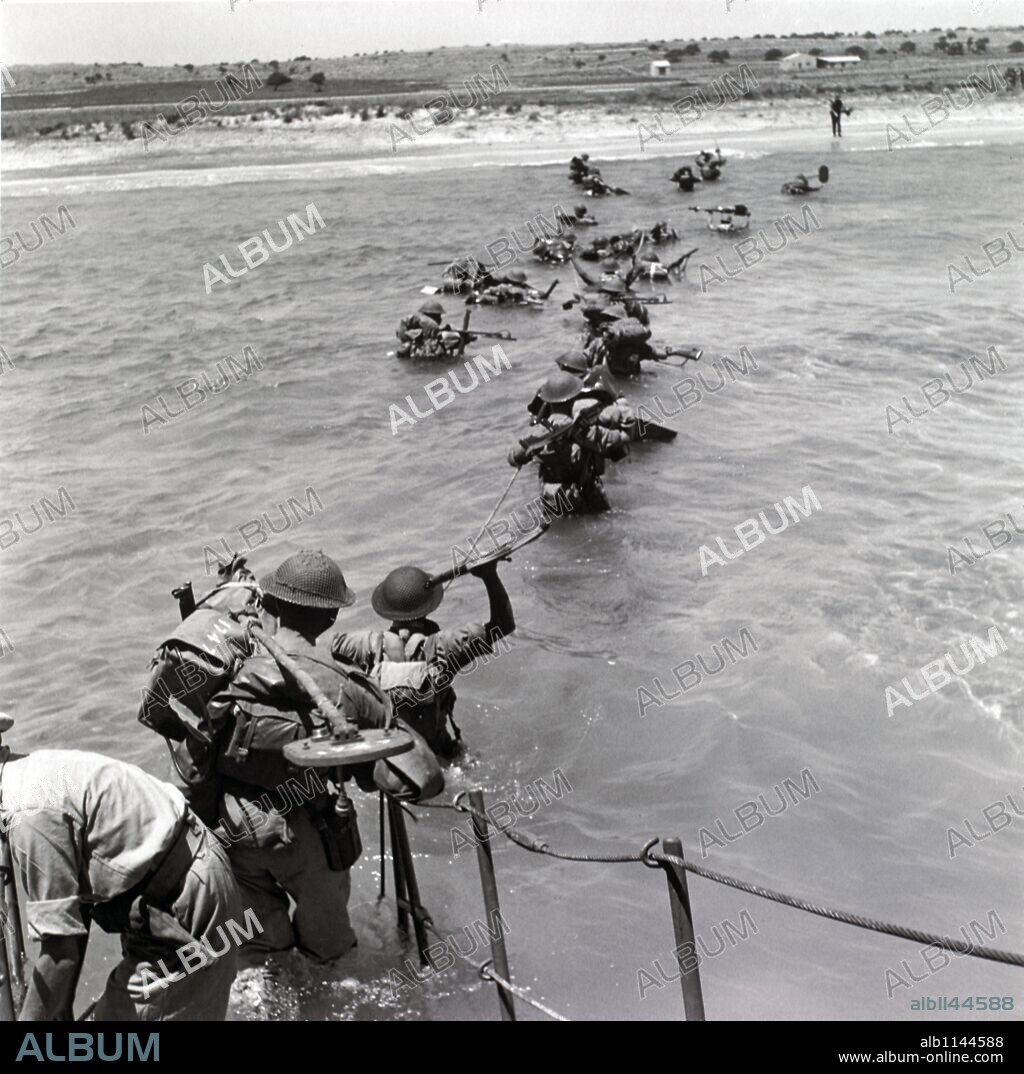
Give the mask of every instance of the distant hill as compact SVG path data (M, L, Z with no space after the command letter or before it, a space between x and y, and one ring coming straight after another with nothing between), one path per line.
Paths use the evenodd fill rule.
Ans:
M684 95L688 87L706 87L745 65L752 78L745 95L751 99L817 95L839 90L846 95L937 91L995 63L1000 71L1024 63L1024 27L868 33L858 36L819 33L785 36L546 46L505 45L375 53L336 58L254 58L211 65L154 67L132 64L14 66L5 70L2 104L4 136L48 130L36 121L85 122L102 119L119 123L149 118L202 91L218 103L229 75L249 87L226 110L233 113L250 110L252 102L321 102L326 111L377 106L392 113L417 107L443 91L459 97L460 87L478 78L501 89L494 106L587 103L671 101ZM775 56L814 51L837 56L857 50L863 59L854 68L783 72ZM650 61L666 59L672 64L667 78L650 77Z

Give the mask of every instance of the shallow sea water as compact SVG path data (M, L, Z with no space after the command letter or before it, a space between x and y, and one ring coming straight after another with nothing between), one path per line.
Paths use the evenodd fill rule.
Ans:
M951 576L947 547L989 549L980 528L1009 512L1021 528L1021 256L949 294L949 263L985 265L981 244L1022 226L1005 212L1021 171L1016 145L863 153L735 155L720 186L699 196L746 203L775 246L774 220L810 209L817 224L733 279L701 279L699 264L738 266L733 238L709 233L670 183L666 160L619 160L604 171L633 195L590 204L603 226L616 230L668 216L699 251L669 305L651 310L656 340L703 345L701 402L665 422L680 430L674 444L639 447L605 479L613 510L604 517L564 521L502 568L520 624L511 651L463 680L458 711L471 756L449 775L449 792L480 785L491 802L520 803L520 825L562 851L631 852L651 837L679 835L689 855L718 870L824 903L947 934L999 917L998 947L1022 949L1022 820L950 858L948 829L988 831L982 809L1022 790L1021 535ZM361 599L338 620L342 629L374 625L368 594L388 569L407 561L441 569L484 521L511 474L503 456L527 429L525 403L578 330L578 314L559 308L572 288L571 269L526 265L540 286L561 281L545 311L477 310L474 325L511 328L510 369L394 436L388 409L444 372L387 359L395 326L436 272L425 263L472 251L575 199L562 166L469 168L332 178L310 174L208 185L197 176L152 183L20 181L4 193L4 236L65 204L77 225L4 270L2 448L5 520L20 512L17 541L2 549L3 707L18 719L18 745L98 749L165 774L163 745L133 719L149 656L178 618L168 590L188 577L205 588L204 547L245 549L238 529L265 512L280 530L288 498L323 505L249 553L261 573L301 546L334 554ZM515 979L573 1019L678 1017L678 984L638 985L638 972L670 971L673 941L662 877L636 865L565 865L500 843L495 855ZM1019 971L966 958L889 998L885 970L926 972L918 945L836 925L691 877L697 933L714 953L726 922L757 926L701 966L709 1018L909 1019L911 999L932 995L1013 995ZM412 955L395 937L393 905L376 906L376 801L358 796L366 853L352 876L360 955L320 984L296 985L302 1018L496 1018L496 998L465 963L414 990L391 991L388 972ZM452 850L451 814L431 812L410 828L423 897L440 932L458 936L484 917L473 852ZM229 285L204 293L202 265L225 253L237 267L238 243L313 203L327 226ZM699 549L719 537L735 552L735 526L810 485L821 509L702 577ZM886 690L995 627L1006 647L948 687L887 714ZM175 420L143 434L143 407L251 347L263 365ZM715 647L745 631L758 648L639 718L637 692L699 654L716 669ZM1005 368L932 411L920 387L995 347ZM731 841L705 833L740 831L735 811L761 794L775 812L787 778L805 789L812 791ZM673 387L699 370L656 368L628 387L630 401L673 404ZM448 625L485 615L482 586L468 578L452 586L437 617ZM826 161L830 185L808 203L778 194L781 181ZM32 506L64 487L75 507L37 531ZM540 809L531 790L558 771L573 789ZM114 954L109 942L93 953L85 984L97 992ZM724 356L738 363L744 347L757 363L715 392ZM535 495L532 476L521 475L499 516ZM887 427L903 395L922 417Z

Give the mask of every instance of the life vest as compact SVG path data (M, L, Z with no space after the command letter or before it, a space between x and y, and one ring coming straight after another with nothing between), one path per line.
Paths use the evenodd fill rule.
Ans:
M282 751L286 744L308 736L322 721L306 694L285 675L272 657L259 655L246 660L225 690L209 701L210 722L217 734L216 772L228 794L235 802L265 790L278 795L291 778L302 782L301 770L287 761ZM291 654L296 663L306 671L340 712L362 729L382 728L392 723L391 703L372 676L355 664L319 648ZM417 736L413 750L343 771L352 773L363 790L381 789L396 797L416 801L439 794L445 784L437 760Z
M403 318L396 333L397 338L403 342L410 342L414 340L421 340L439 335L439 326L433 319L419 313L415 313L407 317Z
M372 635L373 657L370 674L390 702L395 716L423 737L431 749L443 753L451 752L461 738L461 733L453 718L456 695L451 685L452 677L443 663L427 661L424 650L427 635L415 633L406 636L388 631Z
M634 348L650 339L651 335L651 329L634 318L630 317L613 322L605 327L604 334L609 346L613 350L626 350Z
M257 655L244 662L224 690L211 699L208 706L210 723L217 735L218 745L216 767L221 776L243 783L270 789L278 788L299 771L284 758L283 747L289 743L308 736L323 719L314 715L316 705L283 673L272 656ZM291 654L296 663L306 671L337 708L344 713L351 707L346 694L350 682L368 692L376 703L375 725L384 727L390 714L387 703L374 682L354 664L342 663L328 653L303 652Z
M209 744L212 740L208 719L207 705L211 697L228 683L236 670L254 650L248 626L259 614L259 595L255 582L229 582L217 588L200 602L198 606L156 650L138 714L139 722L170 740L179 743L195 740Z

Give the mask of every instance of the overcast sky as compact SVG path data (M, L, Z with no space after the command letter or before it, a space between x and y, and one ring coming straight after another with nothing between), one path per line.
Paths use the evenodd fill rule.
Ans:
M597 42L740 36L808 30L872 31L1024 24L1024 5L1018 0L232 0L147 0L97 3L86 0L4 0L0 6L0 59L4 64L70 62L208 63L298 56L327 57L387 49L422 49L469 44Z

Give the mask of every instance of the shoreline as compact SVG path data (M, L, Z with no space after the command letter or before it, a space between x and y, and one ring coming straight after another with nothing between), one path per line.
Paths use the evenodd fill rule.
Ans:
M670 108L548 106L517 115L466 112L419 135L408 135L411 126L392 117L364 122L342 115L312 115L288 121L280 114L265 112L256 120L228 125L226 120L206 121L145 149L141 140L121 136L35 137L4 140L0 159L4 189L13 194L47 180L122 181L130 188L150 186L284 179L319 171L327 178L465 167L537 166L562 162L582 148L602 160L689 156L717 141L727 156L763 156L780 152L881 151L964 144L1018 144L1024 141L1024 96L978 100L958 113L951 109L931 125L920 104L930 98L912 94L891 94L851 100L855 113L846 119L843 140L831 138L825 101L800 99L770 102L733 101L684 126Z

